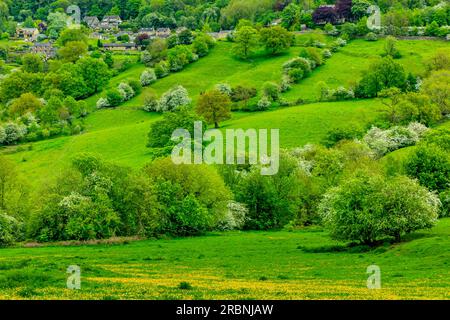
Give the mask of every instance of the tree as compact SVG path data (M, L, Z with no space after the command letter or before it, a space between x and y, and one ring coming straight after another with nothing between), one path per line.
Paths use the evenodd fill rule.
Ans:
M432 21L431 23L427 25L425 30L425 34L429 36L439 36L439 26L437 22L436 21Z
M373 97L377 95L377 93L384 89L389 88L396 87L400 89L404 89L406 82L406 75L402 65L396 62L389 56L373 63L369 68L369 69L363 76L356 88L355 93L358 97Z
M183 86L179 85L173 87L169 90L163 94L159 102L159 106L160 110L159 111L165 112L170 111L174 111L182 107L189 105L192 101L189 97L187 90Z
M330 7L319 7L314 11L312 15L312 19L315 24L321 24L328 23L335 24L335 23L337 19L337 15L334 9Z
M450 70L441 70L432 72L430 76L424 81L422 86L421 91L429 96L432 102L440 108L442 115L450 114Z
M158 207L158 213L159 221L156 233L163 234L179 235L183 236L200 234L216 226L224 217L227 210L228 201L232 198L229 190L225 185L221 177L213 167L205 165L195 165L195 166L184 164L178 165L174 164L170 158L156 159L144 169L144 174L152 181L154 181L158 203L165 204Z
M46 75L44 79L44 87L47 89L57 89L63 92L67 96L71 96L77 99L86 96L91 89L87 88L83 78L77 65L71 64L64 64L54 72L51 72Z
M388 237L394 238L398 242L403 234L409 233L420 229L431 228L437 221L440 200L433 194L413 180L402 176L387 179L382 176L370 173L358 172L346 180L337 187L333 188L326 193L319 207L319 213L325 225L330 231L332 237L339 240L358 241L371 246L378 241Z
M424 145L420 145L408 159L405 164L406 172L410 177L415 178L424 186L432 190L440 192L444 191L450 187L450 157L447 151L434 144Z
M119 90L115 89L110 89L112 90L108 90L106 94L106 99L107 99L109 104L111 107L115 107L119 105L123 102L123 97Z
M196 112L200 115L204 117L208 124L214 124L215 128L219 128L219 122L229 119L231 116L231 101L228 95L221 93L219 90L215 89L204 93L200 95L197 105Z
M38 115L38 116L42 123L51 125L58 122L60 120L59 117L59 112L63 107L62 101L58 97L54 96L49 99L44 107L39 110Z
M368 15L368 8L369 8L371 4L366 0L353 0L352 3L351 8L351 12L353 17L358 20L362 18L363 17Z
M182 128L190 132L192 137L194 133L194 122L201 120L197 115L186 108L180 108L179 110L172 112L164 113L161 119L152 123L148 135L148 140L147 147L152 148L167 148L170 154L172 147L177 144L171 140L172 133L178 128ZM202 129L206 129L205 127Z
M10 74L0 82L0 100L6 102L10 100L18 97L24 93L32 93L36 95L40 94L43 86L42 81L43 74L39 73L31 73L18 71Z
M265 176L261 175L260 168L256 166L251 167L249 171L239 174L236 182L233 186L235 192L236 200L246 205L249 210L244 229L263 230L281 228L296 218L298 210L297 185L298 185L297 174L298 163L293 159L281 153L279 170L278 174L271 176Z
M16 180L17 176L15 169L15 167L12 162L3 157L0 157L0 212L7 210L7 201L8 193L11 192L11 188Z
M28 112L35 112L40 109L43 105L43 102L34 95L31 93L24 93L18 98L14 100L10 106L9 110L12 115L17 116L21 116L27 113Z
M284 8L281 14L282 22L283 23L281 23L284 28L289 29L293 28L299 25L300 17L300 12L301 10L299 6L294 3L290 3L289 5Z
M90 94L99 92L104 86L108 84L110 77L111 77L109 69L106 63L102 60L89 57L84 57L78 60L76 64L85 83L88 89Z
M36 73L43 72L44 66L43 60L41 56L36 54L32 54L30 53L22 56L22 66L24 71L27 72L32 73Z
M175 71L174 72L182 70L185 66L194 61L195 57L191 50L188 46L180 45L178 45L168 51L168 63L171 71Z
M60 46L64 46L69 42L71 42L76 41L85 43L87 46L88 42L88 38L86 35L86 30L83 28L67 28L62 31L57 41Z
M185 45L189 45L193 43L194 37L192 33L189 29L185 29L178 34L178 40L179 44Z
M352 0L337 0L336 3L335 9L338 16L345 19L346 20L350 20L352 17Z
M425 64L427 68L427 71L430 72L440 70L450 70L450 51L448 50L442 49L438 49L430 58L426 60Z
M58 56L63 60L67 62L75 62L88 52L87 51L88 47L87 46L84 42L80 41L71 41L66 43L66 45L58 50Z
M386 39L384 46L384 51L383 55L392 57L394 59L400 58L402 56L397 48L397 39L391 36L387 36Z
M54 39L58 38L59 35L61 31L67 27L68 17L65 13L57 11L57 12L50 12L47 18L48 24L48 32L50 37Z
M259 39L257 30L251 27L241 27L236 33L235 36L235 43L233 49L235 54L242 58L247 59L252 53L257 46Z
M147 49L147 51L149 55L149 60L146 64L151 66L159 62L167 57L167 43L164 39L160 39L158 38L153 40L150 44Z
M275 26L270 28L263 28L260 33L260 39L262 43L265 47L267 51L269 51L272 55L280 53L290 48L293 38L292 34L282 27L278 26Z
M156 74L154 70L155 69L147 69L143 71L140 77L140 81L142 86L147 86L153 83L157 80Z

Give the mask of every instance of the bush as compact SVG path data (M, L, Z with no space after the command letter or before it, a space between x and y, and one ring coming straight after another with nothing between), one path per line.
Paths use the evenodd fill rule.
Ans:
M19 222L14 218L0 211L0 247L2 246L6 246L12 244L17 238L17 232L19 229Z
M215 86L216 89L222 93L227 95L231 97L232 93L232 89L230 85L226 83L220 83Z
M315 48L305 48L300 52L299 56L303 58L307 59L314 62L316 66L319 66L323 64L323 59L321 54L319 50Z
M419 229L431 228L437 221L440 202L436 195L430 192L413 180L403 176L387 179L381 176L364 173L357 173L356 175L346 180L340 185L328 191L319 206L319 213L334 239L356 241L371 245L376 242L387 237L393 237L396 241L400 241L401 236Z
M9 122L3 125L3 143L8 145L11 144L17 143L19 141L24 138L27 133L27 129L25 125L19 124L17 124L13 122Z
M326 49L324 50L323 50L322 54L323 58L328 59L332 57L332 52L330 50Z
M362 132L358 129L353 127L342 127L340 128L334 128L328 131L324 140L323 143L326 147L333 147L339 142L343 140L352 140L360 138Z
M400 127L398 126L385 130L380 129L376 127L372 127L364 137L363 140L375 153L379 158L388 153L404 147L415 145L427 130L425 126L417 123L413 123L406 127Z
M355 96L353 91L345 88L341 86L336 89L329 89L325 96L321 98L327 98L327 100L341 101L346 100L353 99Z
M108 90L106 94L106 98L108 102L111 107L115 107L119 105L123 102L123 98L122 94L119 90L115 89L110 89L112 90Z
M145 94L144 99L144 110L150 112L160 112L159 103L155 93L153 92L149 92Z
M140 77L140 82L143 87L147 86L157 81L157 77L156 73L154 69L147 69L143 71Z
M384 54L383 52L382 56L389 56L393 58L393 59L397 59L401 57L401 55L398 49L397 48L397 42L396 38L392 37L393 36L388 36L385 41L384 50Z
M185 66L199 58L191 51L191 50L188 46L182 45L178 45L168 51L168 63L170 71L176 72L182 70Z
M289 71L294 69L298 69L302 70L304 75L307 76L311 71L311 67L310 63L307 59L299 57L300 58L294 58L283 64L283 69L285 73L289 72Z
M227 211L224 217L218 224L218 229L223 231L232 230L241 230L244 226L246 221L246 217L248 213L248 210L245 205L234 201L230 201L227 206Z
M303 78L304 77L304 73L302 69L290 69L287 74L291 82L295 83L299 83Z
M279 88L277 84L273 82L265 82L263 85L263 95L273 101L277 101L279 99L279 95L280 93Z
M142 91L142 86L140 81L134 79L130 79L128 82L129 85L134 92L134 95L139 95Z
M127 101L134 97L135 93L133 89L128 83L123 82L119 84L118 89L123 101Z
M292 87L292 81L290 76L288 75L283 75L280 85L279 89L281 93L289 91ZM302 75L303 77L303 74Z
M341 38L337 38L335 42L335 44L339 47L343 47L347 45L347 41Z
M254 88L250 88L242 86L238 86L232 89L231 98L233 102L243 101L247 101L257 95L257 90Z
M369 41L376 41L378 40L378 36L374 33L373 32L369 32L365 37L366 40Z
M258 102L257 104L257 108L258 110L263 111L269 109L272 103L268 97L264 95Z
M97 109L98 108L102 108L109 107L110 105L108 99L104 98L99 98L99 99L96 104Z
M7 136L5 131L3 127L0 126L0 144L3 144L5 141Z
M187 90L183 86L179 85L172 88L168 91L163 94L159 102L160 111L166 112L167 111L174 111L183 106L189 105L192 101L189 97Z
M166 61L162 61L155 65L155 73L158 79L165 77L169 74L169 66L167 62Z

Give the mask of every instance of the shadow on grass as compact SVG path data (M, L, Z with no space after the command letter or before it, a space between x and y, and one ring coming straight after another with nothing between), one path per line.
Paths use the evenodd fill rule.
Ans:
M392 239L385 239L378 241L371 245L356 243L329 245L318 246L310 247L301 245L296 248L306 253L363 253L367 252L378 253L382 253L387 251L393 247L393 245L397 245L407 243L416 240L420 239L433 237L434 235L427 233L414 233L405 235L400 242L396 242Z

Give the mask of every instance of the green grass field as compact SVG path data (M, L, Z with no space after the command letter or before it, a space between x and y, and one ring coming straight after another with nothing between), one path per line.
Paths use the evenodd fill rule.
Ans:
M432 230L412 234L400 244L383 246L370 250L359 247L346 247L341 243L330 240L327 233L316 227L308 228L299 231L214 233L203 237L165 240L151 240L132 242L128 244L71 246L65 247L53 246L37 248L20 248L2 249L0 259L0 299L199 299L449 299L450 273L450 219L444 219ZM66 290L66 269L71 265L78 265L81 269L81 290ZM381 271L381 290L369 290L366 285L367 277L366 270L369 265L378 265ZM188 282L193 287L187 290L178 288L181 282Z

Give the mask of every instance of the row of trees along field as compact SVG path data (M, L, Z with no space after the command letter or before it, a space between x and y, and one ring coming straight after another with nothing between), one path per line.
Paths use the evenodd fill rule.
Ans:
M384 167L376 158L376 154L369 146L369 137L358 141L341 140L329 149L318 144L281 152L279 174L272 176L262 176L257 166L174 165L170 158L159 157L140 170L134 170L110 163L90 154L81 154L74 157L70 168L65 171L55 183L44 187L38 192L31 192L26 176L18 174L13 164L5 158L0 158L0 244L7 245L23 240L52 241L101 239L111 237L136 235L144 237L164 235L179 236L198 235L211 230L264 230L286 228L320 223L328 228L333 238L372 245L385 240L399 241L405 234L434 225L439 217L448 215L450 206L448 185L450 177L449 130L431 130L421 135L411 127L399 128L377 142L410 138L413 133L422 137L419 143L400 168Z

